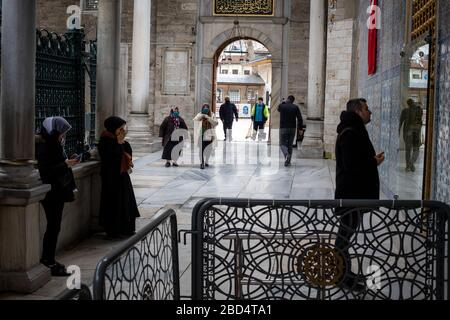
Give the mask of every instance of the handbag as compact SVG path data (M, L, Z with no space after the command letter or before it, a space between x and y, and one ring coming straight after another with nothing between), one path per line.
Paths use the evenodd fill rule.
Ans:
M72 169L67 167L67 169L60 175L56 177L55 181L55 185L52 185L52 189L59 195L64 202L73 202L75 199L74 192L73 192L76 188L75 180Z

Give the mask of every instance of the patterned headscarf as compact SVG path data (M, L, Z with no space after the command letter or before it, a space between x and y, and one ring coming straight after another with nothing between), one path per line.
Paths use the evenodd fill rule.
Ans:
M43 125L47 133L47 134L51 135L55 133L59 134L63 134L68 132L73 127L62 117L49 117L44 120Z

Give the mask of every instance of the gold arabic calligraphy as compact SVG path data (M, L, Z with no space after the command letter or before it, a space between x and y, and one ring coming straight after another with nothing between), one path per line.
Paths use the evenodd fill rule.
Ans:
M273 15L273 8L274 0L215 0L214 14L219 15Z

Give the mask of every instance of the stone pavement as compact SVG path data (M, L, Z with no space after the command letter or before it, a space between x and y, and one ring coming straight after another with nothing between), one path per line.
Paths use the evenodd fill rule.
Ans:
M335 162L330 160L310 160L296 159L291 167L285 168L282 160L277 158L279 151L276 146L271 147L265 143L251 142L247 143L239 142L227 143L219 142L209 169L201 170L198 163L198 154L194 151L186 150L178 168L165 168L160 151L136 160L132 179L141 216L137 222L138 229L147 224L156 213L172 208L177 211L178 229L190 229L192 209L199 200L206 197L269 199L332 199L334 191ZM77 246L59 254L58 260L67 265L77 265L81 267L82 282L91 285L97 263L109 251L121 243L105 240L103 234L95 234ZM0 299L52 299L66 288L65 279L54 278L51 282L31 295L0 294ZM190 242L185 246L181 243L179 247L180 258L181 296L188 299L190 293L191 257Z

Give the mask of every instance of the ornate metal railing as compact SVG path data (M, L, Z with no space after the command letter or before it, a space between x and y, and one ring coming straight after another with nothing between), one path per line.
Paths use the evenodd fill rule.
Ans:
M322 299L326 300L353 299L375 300L392 299L396 300L411 299L437 300L450 298L448 279L449 272L448 219L450 208L439 202L401 201L272 201L211 199L202 201L194 208L192 224L192 296L193 300L206 299L300 299Z
M92 295L90 290L88 286L83 284L82 284L80 289L71 289L73 290L68 289L56 297L55 300L76 300L80 301L87 300L92 300Z
M180 300L180 294L176 213L172 209L152 219L148 225L131 238L100 261L95 272L93 293L95 300Z
M84 146L85 88L85 79L83 63L83 56L85 49L84 32L79 30L70 31L63 35L59 35L45 30L38 31L37 36L36 69L36 129L39 130L44 119L51 116L61 116L67 119L72 126L72 130L68 134L66 141L66 153L70 154L83 152Z
M90 122L90 130L89 143L91 146L95 144L96 121L96 101L97 79L97 41L95 40L89 42L89 53L90 55L89 60L90 92L90 105L91 103L89 120Z

